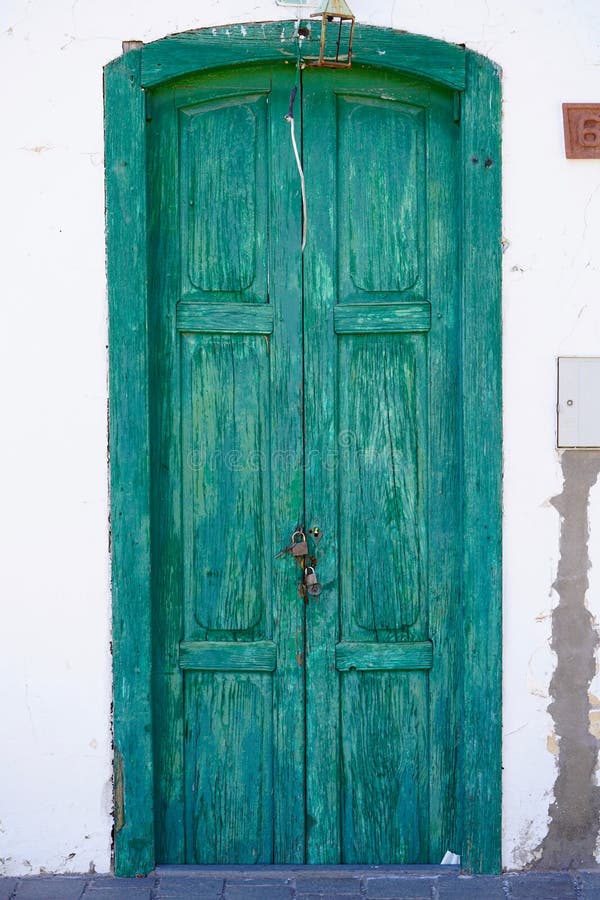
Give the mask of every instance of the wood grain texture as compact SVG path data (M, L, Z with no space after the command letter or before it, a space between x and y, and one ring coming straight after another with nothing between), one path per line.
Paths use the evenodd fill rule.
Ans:
M151 87L190 73L219 68L233 62L237 64L296 59L295 21L280 21L202 29L173 35L142 47L142 83L144 87ZM353 54L353 63L388 67L412 73L459 90L465 87L465 52L464 47L417 35L357 23L355 27ZM320 39L320 23L311 22L311 37L304 44L304 56L317 56Z
M180 645L179 666L186 670L271 672L275 670L277 665L277 646L273 641L239 642L182 641Z
M490 61L473 53L468 53L468 91L464 99L462 152L464 161L464 345L462 366L464 509L463 608L465 626L464 721L465 735L463 765L465 818L464 825L464 865L472 871L499 872L501 865L501 610L501 489L502 481L501 312L501 90L499 69Z
M306 861L311 864L335 864L341 862L340 755L340 677L335 668L335 644L339 641L338 574L339 557L338 494L336 401L338 374L336 362L337 340L333 327L333 314L337 285L335 262L335 222L336 196L330 196L336 185L336 136L335 73L329 70L306 69L303 74L303 156L310 224L304 258L304 338L306 471L305 476L306 517L307 528L318 526L323 536L318 545L318 575L323 587L322 595L306 608L306 727L307 755L306 788ZM319 709L328 711L324 716L317 713Z
M173 93L169 88L152 95L152 119L147 126L148 166L149 358L151 442L152 506L153 654L153 685L156 861L185 862L183 677L179 665L178 643L183 636L182 536L180 378L179 349L180 338L174 327L174 313L180 294L180 264L181 257L178 206L176 195L178 180L178 132Z
M337 176L339 279L339 298L342 302L391 299L416 286L420 276L423 284L422 261L426 254L423 223L424 204L425 110L390 99L337 95L337 114L339 134L337 148ZM365 202L365 198L385 197L385 202Z
M184 580L184 633L187 640L206 639L210 632L243 632L254 639L266 636L269 627L266 621L271 599L271 554L267 552L269 533L268 511L270 504L268 471L269 451L269 354L265 337L258 335L212 335L183 335L181 343L181 397L182 423Z
M457 47L360 25L356 61L387 66L387 71L304 72L304 156L309 188L309 241L304 258L304 354L302 344L301 206L296 171L285 121L293 67L215 70L232 61L293 57L292 23L178 35L141 50L145 72L157 84L188 76L153 92L149 109L148 178L144 178L144 107L136 50L107 69L107 191L111 334L111 397L115 626L115 734L119 803L116 843L117 871L126 875L151 868L153 832L149 788L155 768L156 859L175 863L202 858L209 828L213 854L242 861L327 862L388 858L435 860L451 845L473 871L492 871L499 865L500 679L499 100L499 77L492 64ZM318 571L324 594L307 607L306 642L295 568L283 557L264 576L259 618L241 620L230 597L218 628L203 628L207 654L252 662L251 643L273 641L279 658L273 672L181 669L184 606L181 573L203 565L181 527L188 498L211 487L186 473L180 426L186 393L200 398L206 378L215 385L213 400L198 399L195 432L202 430L206 402L214 404L213 430L227 431L227 410L217 415L218 391L235 393L223 348L235 356L251 409L264 409L259 440L255 412L241 413L239 437L247 448L268 448L269 488L252 489L252 520L260 519L266 554L257 579L296 525L321 526ZM380 110L389 137L403 102L417 106L426 120L426 161L422 179L419 250L427 255L416 284L403 290L401 304L382 303L376 287L395 275L383 259L353 275L373 298L360 304L341 304L339 228L324 198L339 193L336 110L353 94L372 118ZM238 98L269 97L253 138L263 129L269 169L253 166L268 212L269 304L263 290L243 300L252 251L237 223L236 260L223 260L226 227L215 223L219 263L196 257L191 289L182 276L204 228L183 216L186 178L194 182L179 153L182 122L189 107L223 112L254 106ZM427 524L411 553L392 548L401 583L419 583L418 603L398 604L385 595L379 609L385 628L358 630L340 599L339 566L347 566L344 541L340 547L340 492L347 492L340 413L362 384L364 415L352 420L359 439L389 474L401 456ZM437 649L429 670L366 669L371 643L407 660L411 644L432 641ZM231 823L249 801L243 771L251 748L260 758L260 803L247 820L259 841ZM396 67L462 89L466 59L470 70L461 123L454 93L389 74ZM181 364L201 345L214 347L193 392ZM149 746L150 615L148 574L152 570L154 749ZM336 644L364 645L353 653L365 669L336 671ZM305 838L303 682L307 670L307 813ZM228 731L238 736L232 772L218 754ZM203 808L211 780L224 788L210 799L220 821L210 826ZM391 517L417 520L413 495ZM401 411L380 400L387 387L404 399ZM363 803L381 810L379 826L360 812ZM151 530L148 524L148 445L152 471ZM204 174L205 185L192 200L225 183ZM401 285L415 265L396 259ZM197 769L197 755L213 748L213 758ZM220 277L230 303L213 290ZM361 534L360 510L348 508ZM457 308L462 264L463 311ZM143 185L151 189L147 219ZM363 390L367 377L373 381L371 397ZM414 229L414 207L405 224ZM401 191L394 207L408 203ZM457 133L465 135L457 157Z
M155 91L150 128L152 205L152 291L154 368L155 578L156 654L155 658L156 734L155 754L160 766L156 789L158 854L161 861L203 863L212 852L214 861L304 861L302 653L303 648L302 607L297 595L296 573L287 559L272 563L276 553L302 515L302 491L301 350L301 284L299 255L287 252L290 234L299 246L298 194L292 190L295 166L284 119L290 88L282 73L254 69L247 73L243 97L260 96L264 109L264 147L278 147L267 159L274 179L265 182L263 165L253 167L256 194L260 193L272 226L267 253L271 303L243 303L229 291L214 293L220 300L181 300L183 248L200 239L180 207L188 198L189 165L182 156L197 157L214 172L222 160L200 155L203 142L195 129L188 130L185 146L179 141L182 110L232 108L232 96L241 94L238 70ZM217 724L227 708L238 721L227 720L243 741L259 742L270 767L259 814L239 818L256 781L247 753L240 756L231 773L225 736L202 745L209 713ZM226 184L206 172L200 205L219 202L212 190L226 191ZM249 668L269 671L269 687L244 673ZM209 679L189 670L199 665L213 669ZM276 642L278 661L277 669L270 648L264 641ZM213 812L206 814L211 777ZM198 778L202 779L201 804L196 793ZM229 217L236 216L235 206L225 204ZM217 678L218 670L227 670L227 680ZM232 275L218 264L213 271ZM236 820L240 833L231 836Z
M185 296L196 295L200 298L263 303L267 301L267 267L268 199L266 188L268 170L267 93L258 95L227 96L187 107L179 111L181 228L186 239L182 247L182 288Z
M308 523L321 526L325 535L319 546L319 575L327 591L308 611L307 745L315 748L321 764L318 771L307 770L308 860L335 861L335 832L339 827L343 859L377 859L378 847L384 840L348 806L351 781L369 803L383 803L376 778L370 778L362 726L378 696L375 681L341 711L342 740L336 721L323 723L310 715L311 702L334 710L339 695L330 675L325 636L341 631L342 643L423 641L433 634L441 655L398 702L396 733L403 733L402 715L420 714L420 751L414 769L419 789L406 797L414 806L402 812L415 823L415 844L406 844L399 822L385 819L392 842L386 850L400 861L404 852L422 859L434 859L442 842L455 843L460 834L460 775L456 763L460 731L460 672L462 664L460 609L460 529L459 258L459 185L454 95L431 90L418 100L427 114L427 168L421 172L427 234L422 243L427 274L425 289L431 303L431 332L411 335L388 331L359 334L353 305L348 306L353 332L338 336L336 350L327 326L327 297L344 299L338 289L339 241L344 227L319 210L319 185L331 185L334 175L329 160L335 159L336 111L327 93L338 82L352 98L373 88L358 72L317 76L305 72L305 164L318 245L311 245L310 231L305 260L306 438L313 458L307 470ZM342 818L337 820L326 782L337 764L342 765ZM379 72L379 91L399 102L406 86ZM396 508L390 508L384 492L399 472ZM361 599L372 578L371 613L366 616ZM335 541L339 548L338 581L328 554ZM327 532L337 506L339 535ZM409 603L398 601L403 581L409 585ZM345 305L337 306L333 323L344 322ZM323 463L337 452L338 465L333 471ZM333 379L326 361L335 353L337 364ZM336 424L335 450L331 442L332 421ZM393 767L393 744L388 744L389 764ZM318 160L311 156L311 145L319 148ZM393 530L402 532L396 545ZM363 202L374 202L372 191Z
M369 671L431 669L433 661L433 644L429 641L422 642L384 643L362 642L344 642L337 644L335 656L337 671Z
M118 762L115 786L119 815L115 830L115 874L125 876L146 875L154 866L154 831L152 789L152 724L150 668L151 628L150 557L150 492L149 453L146 273L144 104L140 83L140 51L132 51L105 69L105 142L107 233L107 266L110 327L110 453L113 617L112 644L114 659L113 689L115 758Z
M422 332L430 330L431 324L431 307L428 302L414 303L407 303L383 304L379 305L363 304L339 305L334 308L334 329L337 334L383 333Z
M351 640L402 640L425 636L423 620L417 633L408 630L417 623L421 605L425 599L426 538L425 485L427 444L426 415L427 368L425 338L420 335L369 335L340 337L338 348L339 381L338 398L339 433L343 438L340 454L340 469L343 476L339 494L341 556L339 578L343 636Z
M273 556L290 541L290 527L304 524L304 455L303 302L302 256L299 251L302 237L302 207L299 181L286 117L294 72L281 65L273 70L270 119L271 177L269 187L272 233L270 248L270 299L274 312L274 327L271 339L272 368L271 389L271 488L273 500L271 511L271 551ZM274 863L305 863L305 768L306 750L304 688L306 658L304 608L297 595L298 569L284 556L273 563L273 638L278 648L278 665L273 677L274 733L273 781L274 789Z
M272 772L273 747L272 690L271 677L265 674L197 673L187 672L185 678L186 738L185 744L186 816L186 862L198 865L209 864L271 863L273 859L273 795Z
M226 334L272 334L274 325L274 315L272 307L265 305L240 303L234 305L230 302L216 302L180 301L177 305L176 321L178 330L184 332L192 332Z
M425 673L350 672L342 677L342 729L343 799L342 862L350 864L400 864L425 862L428 858L428 821L427 798L429 771L427 748L427 677Z
M436 649L433 667L429 673L429 747L431 775L429 785L429 860L440 861L447 849L460 845L462 816L461 777L457 755L463 737L461 733L461 676L464 660L460 567L461 556L460 383L460 243L456 239L461 227L460 175L458 153L460 132L455 119L454 97L446 91L431 94L432 110L429 123L427 190L428 262L428 291L432 306L432 326L428 337L429 351L428 430L428 549L429 565L427 570L428 634Z

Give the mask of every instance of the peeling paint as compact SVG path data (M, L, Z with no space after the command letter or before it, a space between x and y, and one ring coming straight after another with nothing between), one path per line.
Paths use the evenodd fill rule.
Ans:
M121 753L115 748L114 801L114 821L115 832L117 833L124 827L125 821L124 794L124 787L123 758Z
M575 450L562 453L563 490L551 502L560 514L560 555L557 574L554 586L560 600L552 615L552 648L556 655L557 663L550 685L551 702L547 708L555 724L555 739L558 746L558 773L554 787L554 799L549 808L550 823L546 835L535 852L540 854L535 867L550 869L593 866L600 827L600 789L595 783L595 772L598 759L598 741L595 729L600 730L600 710L594 708L597 698L589 695L590 684L595 673L595 652L599 642L593 619L585 604L590 564L588 548L589 529L588 510L590 491L600 472L600 452Z

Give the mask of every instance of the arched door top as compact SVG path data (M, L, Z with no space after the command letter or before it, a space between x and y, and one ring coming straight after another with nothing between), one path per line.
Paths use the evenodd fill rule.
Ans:
M141 47L141 87L151 88L181 76L234 64L274 62L284 60L296 61L297 55L296 22L290 20L252 24L239 24L201 29L174 34ZM356 23L352 56L354 65L370 65L410 73L459 91L465 89L466 75L466 51L464 46L450 43L423 36ZM318 56L321 24L310 22L311 34L303 43L303 55Z

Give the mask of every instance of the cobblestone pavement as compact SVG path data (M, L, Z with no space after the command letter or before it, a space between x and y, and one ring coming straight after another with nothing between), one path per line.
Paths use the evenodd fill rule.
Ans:
M323 900L471 900L478 897L484 900L600 900L600 871L505 874L501 876L464 876L452 867L439 868L419 867L400 870L393 867L328 867L324 866L288 867L209 867L200 869L193 867L160 867L148 878L122 879L106 876L37 876L17 878L0 878L0 900Z

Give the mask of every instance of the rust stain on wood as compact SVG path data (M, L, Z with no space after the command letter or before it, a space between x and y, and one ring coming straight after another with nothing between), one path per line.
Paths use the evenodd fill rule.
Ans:
M115 832L119 832L123 827L125 823L124 790L123 758L121 753L115 749L114 784L114 810Z

